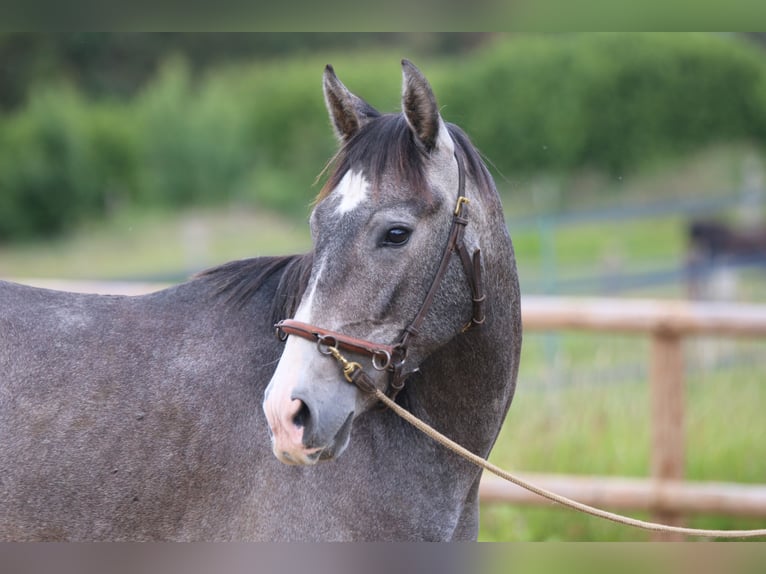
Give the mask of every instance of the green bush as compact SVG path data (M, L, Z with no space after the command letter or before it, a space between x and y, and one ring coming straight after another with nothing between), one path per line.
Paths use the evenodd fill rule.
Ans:
M169 205L218 201L234 199L252 201L281 210L305 213L311 194L309 188L334 148L321 93L321 65L309 68L304 64L282 62L221 71L197 83L192 81L186 65L180 60L171 60L161 71L154 83L133 102L142 133L141 174L141 201Z
M250 157L247 145L245 113L225 83L213 81L194 86L184 61L172 60L163 67L155 81L132 104L142 134L139 201L167 205L212 202L230 199L238 182L249 165Z
M598 34L520 37L491 47L455 75L448 98L450 110L467 126L477 143L502 170L568 170L584 166L616 172L637 167L660 156L682 153L719 140L762 139L766 134L766 65L761 51L737 38L706 34Z
M384 112L399 108L399 54L381 51L373 53L335 53L233 66L195 79L182 59L169 59L143 91L127 101L89 101L73 89L47 87L15 114L0 118L0 240L61 232L82 220L128 203L168 206L241 200L304 216L315 190L309 188L337 147L322 103L321 76L324 63L332 62L346 85ZM683 153L719 140L763 141L766 136L766 68L761 51L736 37L705 34L601 34L504 37L464 58L457 56L418 62L431 81L447 119L463 126L485 155L504 173L575 170L583 166L614 172L635 169L656 158Z
M0 238L5 239L58 233L72 227L83 218L105 212L108 207L130 193L136 170L134 147L135 137L126 118L105 104L95 106L87 105L72 92L65 90L48 90L35 97L20 115L2 121L0 132Z

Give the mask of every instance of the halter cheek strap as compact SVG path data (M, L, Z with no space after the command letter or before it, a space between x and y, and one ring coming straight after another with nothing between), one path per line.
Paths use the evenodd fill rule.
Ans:
M486 298L483 289L481 270L481 250L477 249L470 255L464 241L465 230L469 222L465 214L465 206L471 202L465 195L465 171L461 158L456 152L455 156L459 170L458 194L447 244L438 269L422 305L418 313L409 325L404 330L399 345L406 347L410 337L417 335L433 302L436 294L448 270L450 260L453 253L458 253L472 292L473 312L471 321L463 328L463 332L472 327L483 324L485 320L484 303Z
M373 365L377 370L389 370L390 374L388 394L393 398L404 387L405 377L403 371L410 339L417 336L435 298L437 292L447 273L452 254L457 253L460 259L471 290L473 311L471 320L463 327L462 332L474 327L481 326L485 320L484 304L486 297L483 289L481 252L477 248L471 256L464 242L464 236L468 220L465 213L469 200L465 195L465 171L462 159L456 150L455 155L458 166L458 195L447 243L438 268L419 311L403 331L398 341L392 345L380 344L357 338L291 319L285 319L275 325L279 339L284 341L288 335L294 335L317 342L319 351L325 354L339 348L355 353L371 357ZM359 384L356 380L348 379L354 383Z

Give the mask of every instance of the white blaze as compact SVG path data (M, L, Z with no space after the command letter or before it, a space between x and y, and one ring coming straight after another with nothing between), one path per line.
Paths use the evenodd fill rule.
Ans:
M335 211L340 215L350 212L358 206L362 201L366 199L369 193L370 185L361 172L348 170L333 193L340 197L340 201Z
M291 336L287 340L281 357L274 374L266 390L263 409L272 432L272 444L274 453L278 459L288 463L309 462L308 457L318 449L307 449L302 445L303 435L303 428L294 424L293 419L300 405L299 401L293 399L292 395L302 373L315 371L314 363L318 357L315 345L299 337ZM318 280L324 269L325 261L321 260L295 315L296 320L307 322L312 321L315 294Z
M296 312L294 318L296 320L308 323L312 322L312 319L314 299L319 278L323 273L325 265L325 258L319 261L311 282L307 288Z

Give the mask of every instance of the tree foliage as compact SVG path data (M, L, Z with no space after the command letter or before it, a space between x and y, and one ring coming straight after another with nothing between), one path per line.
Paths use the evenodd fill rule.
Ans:
M304 215L314 193L311 184L336 149L320 93L323 64L331 61L348 87L384 112L398 108L399 51L388 47L344 52L329 44L316 55L298 47L300 58L275 57L212 67L203 72L189 55L166 56L132 93L83 86L66 75L53 75L0 116L0 240L63 232L84 218L93 217L126 204L178 206L192 203L240 200ZM432 82L446 119L462 125L486 156L504 173L574 170L584 166L613 172L635 169L654 158L680 154L722 139L762 142L766 136L766 69L761 50L738 37L704 34L540 35L502 38L467 53L459 50L424 57L417 61ZM92 45L80 58L95 58Z

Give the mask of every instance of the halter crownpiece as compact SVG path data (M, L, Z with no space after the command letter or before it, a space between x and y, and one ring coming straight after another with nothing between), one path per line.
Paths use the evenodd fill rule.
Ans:
M484 305L486 298L484 293L481 271L481 251L477 248L471 256L464 242L464 235L468 220L465 214L465 206L471 202L465 195L465 169L462 160L456 149L455 156L458 166L458 193L448 240L436 273L420 309L413 319L404 329L398 341L392 345L382 344L352 337L313 325L291 319L282 320L275 325L278 338L283 341L291 334L317 343L320 352L333 355L337 359L340 355L338 349L371 357L373 367L378 370L388 370L390 374L388 394L393 398L403 388L406 378L403 373L410 338L417 336L447 271L453 253L457 253L460 259L471 290L473 310L471 319L460 332L483 325L485 318ZM367 392L371 391L369 381L353 375L362 369L350 367L347 374L344 367L345 378ZM344 359L346 365L359 366Z

